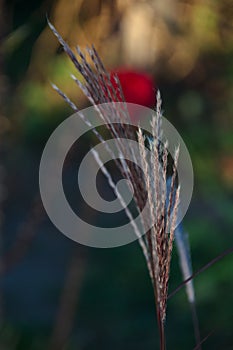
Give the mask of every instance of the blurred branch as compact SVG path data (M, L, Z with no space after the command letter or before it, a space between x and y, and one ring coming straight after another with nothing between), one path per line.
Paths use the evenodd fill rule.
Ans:
M86 253L86 249L80 246L74 248L74 251L69 265L65 282L62 294L60 300L60 304L54 328L51 337L50 341L49 350L63 350L69 338L72 329L77 308L77 305L79 297L79 292L81 287L87 261Z
M181 283L175 290L168 295L168 299L172 297L183 287L190 281L197 276L219 261L229 254L233 253L233 247L231 247L220 254L216 257L210 261L200 269L194 273L188 278Z
M44 211L40 197L36 197L32 206L31 211L28 216L28 220L20 227L17 237L13 246L2 258L0 269L2 275L7 272L11 269L22 259L29 249L34 238L38 231L38 226L44 218Z

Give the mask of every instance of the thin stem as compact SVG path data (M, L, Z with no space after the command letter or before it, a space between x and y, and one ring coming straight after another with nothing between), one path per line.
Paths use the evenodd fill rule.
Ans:
M77 310L77 305L80 294L80 290L87 261L86 250L81 247L75 247L73 253L68 270L60 300L60 303L56 320L49 344L48 350L60 350L64 349L72 331L74 323L76 308Z
M160 350L166 350L166 343L165 334L164 323L162 319L161 320L161 315L159 311L157 313L157 318L159 330L160 342Z
M164 323L161 316L160 306L159 305L157 296L156 291L156 289L154 289L155 301L156 308L157 322L159 331L160 345L160 350L166 350L166 341L165 334Z
M196 304L197 303L194 302L190 303L192 316L193 322L194 331L196 343L197 349L201 350L201 341L200 332L198 316L197 315Z
M169 299L175 295L184 285L203 272L213 265L226 256L231 253L233 253L233 247L231 247L220 254L209 262L196 272L191 275L190 277L185 280L172 292L168 295L168 299Z
M204 343L214 332L216 330L212 330L209 334L206 334L208 335L204 337L201 341L193 350L199 350L200 349L200 345Z

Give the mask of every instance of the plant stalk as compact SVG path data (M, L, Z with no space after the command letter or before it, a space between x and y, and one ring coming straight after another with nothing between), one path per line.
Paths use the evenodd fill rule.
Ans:
M159 330L160 344L160 350L166 350L166 343L165 334L164 323L161 317L160 311L159 310L159 306L157 306L157 318Z

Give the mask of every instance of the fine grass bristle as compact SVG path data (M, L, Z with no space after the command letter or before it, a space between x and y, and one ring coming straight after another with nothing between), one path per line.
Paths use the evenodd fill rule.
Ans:
M179 154L179 146L175 151L172 170L170 187L167 186L168 174L167 175L168 157L167 142L162 143L162 113L161 108L162 102L159 90L157 94L157 105L151 123L151 133L154 139L150 143L149 158L146 143L146 137L142 129L138 127L137 133L130 126L130 119L121 86L118 77L114 75L114 86L94 46L87 48L84 54L78 46L76 49L77 57L50 22L48 22L51 29L78 71L84 79L83 84L72 74L72 78L86 96L97 111L100 117L108 127L113 139L128 139L137 141L139 158L141 168L132 164L126 159L135 159L135 152L131 147L127 147L123 142L116 142L119 158L115 162L123 177L130 181L133 189L134 202L139 213L143 211L146 201L150 204L141 219L141 223L146 233L142 235L139 228L134 221L131 212L127 207L110 174L104 165L98 153L92 149L93 157L101 169L110 186L125 209L127 217L132 225L145 257L149 273L151 278L154 291L156 309L160 338L160 349L165 350L165 338L164 325L165 321L168 295L168 286L173 243L177 223L180 192L180 187L176 185L177 173L177 165ZM74 110L78 113L85 123L89 123L75 105L60 89L53 85L55 89ZM104 141L102 137L94 127L93 130L100 142ZM90 57L86 60L86 53ZM121 102L120 106L114 102ZM111 149L106 150L111 154ZM102 105L110 102L110 105ZM108 147L106 143L103 144Z

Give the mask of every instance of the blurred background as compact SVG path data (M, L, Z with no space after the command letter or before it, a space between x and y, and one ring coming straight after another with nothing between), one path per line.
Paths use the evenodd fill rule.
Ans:
M0 280L0 350L60 350L125 349L129 350L158 349L158 336L152 288L143 256L137 242L118 248L105 250L85 247L73 242L56 230L45 213L39 197L38 171L41 154L50 133L72 112L51 87L51 82L55 83L81 108L88 105L86 99L69 77L75 70L48 27L46 14L72 48L78 44L82 49L93 42L108 70L121 68L148 73L162 92L164 114L182 136L190 152L194 167L195 183L192 202L183 223L190 235L194 272L233 244L233 10L233 2L229 0L216 1L200 0L64 0L6 1L0 0L1 63L0 80ZM233 349L233 256L229 255L195 279L198 312L202 337L215 330L203 345L203 349ZM193 349L195 344L189 307L184 288L168 301L166 334L168 349ZM182 281L177 255L174 249L170 282L170 292ZM75 176L75 169L70 168L70 176Z

